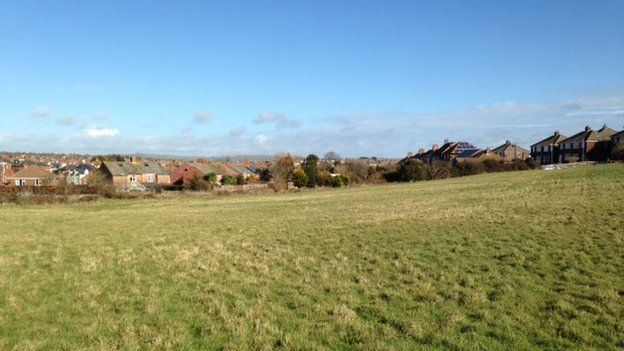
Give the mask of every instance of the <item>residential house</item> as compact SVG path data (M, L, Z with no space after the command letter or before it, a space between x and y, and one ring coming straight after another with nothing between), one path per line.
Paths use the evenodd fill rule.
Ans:
M6 162L0 162L0 185L3 185L8 183L8 177L12 176L14 173L11 164L10 164Z
M407 159L414 158L424 162L431 163L435 161L446 161L453 162L470 158L481 158L494 156L490 149L483 150L466 141L452 142L448 140L445 140L443 145L439 148L438 144L434 144L430 150L426 151L424 149L420 149L416 155L409 153L407 157L399 161L399 163L406 161Z
M616 133L612 135L611 136L611 140L612 146L614 146L620 143L624 143L624 130L621 131Z
M227 170L229 174L234 177L238 177L242 175L244 180L249 180L247 179L253 178L255 181L257 176L255 170L242 164L232 163L227 163L223 165Z
M617 131L610 128L605 124L604 124L602 128L597 131L597 132L610 138L614 135L618 133Z
M607 160L609 152L611 139L610 135L614 135L615 131L611 130L606 125L598 131L594 131L591 127L586 126L584 130L560 142L560 162L593 161L603 161Z
M197 162L190 162L182 163L177 169L172 172L171 177L172 184L179 185L186 185L196 176L202 178L206 175L212 173L216 174L216 181L220 183L224 175L230 176L235 178L242 175L245 180L252 178L255 180L257 176L251 167L245 167L243 164L199 161Z
M94 171L95 168L91 165L86 163L82 163L78 165L71 167L67 173L66 178L67 182L71 184L78 185L82 185L86 184L86 179L89 174Z
M507 140L504 144L500 146L493 149L492 152L505 161L511 161L515 159L519 159L524 160L530 157L530 153L528 150L521 147L516 144L512 143L511 141Z
M617 160L624 160L624 130L621 131L617 133L616 133L611 136L611 143L610 148L611 152L610 153L610 157L612 157Z
M447 161L453 161L459 158L460 159L474 158L476 156L480 154L481 149L466 141L458 141L460 142L451 143L446 147L444 147L448 144L447 141L440 152L440 159Z
M33 165L29 166L26 166L19 171L10 176L7 177L8 183L12 185L19 186L40 186L48 184L54 182L54 175L46 169L40 166Z
M177 185L186 185L190 183L192 179L196 177L203 178L207 173L194 166L198 165L195 163L181 163L171 174L170 179L172 184Z
M488 147L485 149L479 149L473 153L469 153L467 157L460 157L456 158L456 160L477 159L499 159L499 155L493 151L493 150Z
M146 185L164 185L171 184L171 179L169 174L163 166L156 162L143 160L139 160L134 156L128 161L103 161L99 169L115 186L126 186L139 184Z
M561 135L559 131L555 131L554 134L532 145L531 146L531 156L533 159L541 164L550 164L559 162L560 156L560 143L568 137Z

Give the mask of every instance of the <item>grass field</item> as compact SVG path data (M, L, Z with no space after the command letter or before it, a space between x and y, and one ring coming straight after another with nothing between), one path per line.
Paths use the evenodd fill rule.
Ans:
M115 200L84 204L49 206L0 206L0 350L83 350L338 349L559 350L563 349L604 350L624 349L624 164L552 172L532 171L482 175L439 181L282 194L215 198L192 197L151 200Z

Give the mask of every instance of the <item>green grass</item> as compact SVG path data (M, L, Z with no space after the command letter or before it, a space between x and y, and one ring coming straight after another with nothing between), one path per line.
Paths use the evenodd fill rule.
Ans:
M0 350L85 350L338 349L559 350L564 349L601 350L624 349L624 164L551 172L533 171L483 175L440 181L270 195L207 198L195 197L148 200L122 200L59 206L0 206Z

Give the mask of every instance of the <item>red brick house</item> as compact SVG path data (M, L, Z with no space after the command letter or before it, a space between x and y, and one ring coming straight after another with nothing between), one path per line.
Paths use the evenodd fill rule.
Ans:
M54 179L54 175L50 172L42 167L32 165L34 166L26 166L21 170L12 175L7 177L8 183L15 186L40 186L52 183Z
M531 156L533 159L541 164L547 164L558 163L560 158L560 142L568 138L558 132L560 131L555 131L554 134L532 145L531 146Z
M507 140L504 144L498 147L493 149L492 152L505 161L511 161L515 159L519 159L524 160L531 156L529 151L516 144L512 143L511 141Z
M591 127L587 126L584 130L560 142L560 162L593 161L605 161L608 159L611 140L610 136L615 134L616 132L605 125L600 130L594 131Z
M203 178L206 174L192 164L186 163L181 163L178 168L174 170L171 174L171 183L175 185L186 185L195 177Z
M10 164L6 162L0 162L0 185L3 185L8 183L8 177L12 176L14 173L11 164Z

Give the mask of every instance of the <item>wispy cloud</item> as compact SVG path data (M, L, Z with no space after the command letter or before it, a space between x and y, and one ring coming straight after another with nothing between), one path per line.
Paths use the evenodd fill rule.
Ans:
M198 112L194 115L193 122L197 123L202 124L210 122L213 116L213 113L209 111L202 111Z
M49 117L50 116L52 112L52 108L49 106L40 106L36 108L35 109L31 114L32 117L43 118Z
M283 113L260 113L253 121L254 124L274 124L275 129L279 130L284 129L293 129L297 128L301 126L301 122L297 120L289 118Z
M90 117L94 120L97 120L102 121L107 120L109 119L109 115L106 113L98 113Z
M287 119L286 115L284 114L279 113L275 114L269 113L261 113L252 121L257 124L266 123L272 123L282 121Z
M75 122L77 117L72 115L68 115L58 118L55 122L58 124L62 126L69 126L71 125Z

